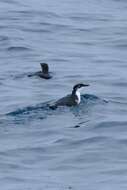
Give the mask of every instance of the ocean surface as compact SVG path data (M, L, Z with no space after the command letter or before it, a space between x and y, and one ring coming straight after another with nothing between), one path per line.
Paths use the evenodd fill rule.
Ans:
M3 190L122 190L127 189L127 0L57 0L53 1L49 0L1 0L0 3L0 189ZM62 107L55 110L50 109L47 104L56 100L72 92L72 86L80 82L88 83L90 86L82 90L81 104L72 108ZM52 80L46 80L36 77L28 77L29 74L40 70L40 63L48 63L53 76Z

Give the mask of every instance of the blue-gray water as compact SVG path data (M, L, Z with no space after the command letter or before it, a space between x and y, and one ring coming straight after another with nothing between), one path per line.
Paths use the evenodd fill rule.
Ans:
M0 105L0 185L3 190L66 190L70 189L77 190L119 190L127 189L127 80L127 2L124 0L66 0L62 1L58 0L53 1L49 0L1 0L0 3ZM82 103L78 106L74 108L59 108L56 110L50 110L46 105L47 102L53 101L71 92L72 86L79 82L85 82L91 84L90 88L86 88L81 92L88 95L82 96ZM28 78L27 74L40 70L39 62L47 62L49 65L54 77L50 80L44 80L36 77Z

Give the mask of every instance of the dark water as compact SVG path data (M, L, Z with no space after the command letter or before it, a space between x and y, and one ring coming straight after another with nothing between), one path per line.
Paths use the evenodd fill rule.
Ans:
M66 190L70 189L77 190L114 190L127 189L127 80L127 2L124 0L85 0L66 0L62 1L36 0L1 0L0 5L0 96L0 185L3 190ZM48 102L55 100L70 92L73 85L79 82L86 82L92 85L88 88L84 89L82 97L82 103L78 106L74 108L59 108L56 110L51 110L46 106ZM27 74L40 70L39 62L47 62L54 76L52 80L43 80L36 77L28 78Z

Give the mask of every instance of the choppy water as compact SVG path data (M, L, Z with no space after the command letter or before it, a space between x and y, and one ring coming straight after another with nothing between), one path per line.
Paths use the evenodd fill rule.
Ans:
M0 104L0 185L3 190L65 190L69 189L78 190L113 190L127 189L127 92L126 88L127 84L127 2L124 0L72 0L57 1L42 0L0 0L0 7ZM59 108L56 110L51 110L46 106L47 102L55 100L67 94L71 91L73 85L79 82L86 82L92 85L88 88L84 89L82 97L82 103L78 106L74 108ZM40 70L39 62L47 62L54 76L52 80L43 80L37 77L27 78L28 73Z

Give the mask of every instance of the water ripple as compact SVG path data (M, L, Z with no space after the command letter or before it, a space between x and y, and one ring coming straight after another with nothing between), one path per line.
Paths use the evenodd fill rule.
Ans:
M11 52L15 52L19 51L23 52L21 51L30 51L31 49L26 47L20 46L10 46L12 47L8 47L7 50Z
M126 189L127 184L126 167L127 153L126 149L127 141L127 121L126 117L127 109L127 95L126 91L127 81L126 67L127 53L126 27L127 19L127 5L125 0L94 0L81 0L77 1L71 0L60 1L24 0L1 0L0 5L1 9L0 14L0 69L0 101L1 105L0 110L0 151L0 183L2 190L14 190L21 189L40 190L44 189L49 190L64 190L71 189L78 190L115 189L119 190ZM86 94L82 94L80 106L72 107L59 107L55 110L51 110L48 106L49 100L54 101L71 91L72 86L80 81L89 81L91 87L85 89ZM54 77L50 81L39 80L34 77L30 79L27 75L38 70L38 64L43 61L51 65L51 70L55 71Z

